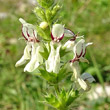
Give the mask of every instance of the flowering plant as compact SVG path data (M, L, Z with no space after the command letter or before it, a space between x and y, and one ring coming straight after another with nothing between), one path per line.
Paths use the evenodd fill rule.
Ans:
M71 30L67 29L64 25L61 24L57 17L61 8L61 6L53 0L37 0L38 5L34 10L35 15L36 13L37 19L37 25L33 25L28 23L20 17L19 21L21 22L22 26L22 35L24 38L27 44L24 50L23 56L21 58L16 64L15 66L17 67L27 63L24 69L24 72L32 72L39 71L41 77L48 82L48 84L54 87L54 89L53 93L47 93L44 97L44 101L41 101L44 103L50 105L50 106L59 110L65 110L69 109L71 104L79 97L79 95L89 90L90 90L90 83L91 83L96 80L89 74L84 72L81 76L79 62L85 62L89 63L89 61L85 58L86 50L87 46L91 45L93 43L85 43L84 36L79 36L75 34ZM71 76L70 81L71 79L71 88L65 89L66 88L59 86L62 84L63 86L63 81L67 79L68 76ZM67 54L72 54L74 58L67 60L63 58L67 56Z

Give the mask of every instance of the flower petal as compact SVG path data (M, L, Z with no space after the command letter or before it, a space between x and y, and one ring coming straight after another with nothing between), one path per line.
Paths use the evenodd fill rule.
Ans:
M60 51L61 45L59 44L56 50L56 55L55 56L54 63L53 72L55 73L59 73L60 67Z
M75 46L75 41L72 41L70 40L66 42L62 48L65 49L69 50L73 50L74 44Z
M81 76L82 79L89 82L90 83L91 83L96 80L94 78L91 74L85 73L84 72Z
M80 36L75 37L78 39L79 38L84 38L84 35Z
M54 26L53 24L52 33L53 38L62 38L62 37L64 34L64 26L60 24L55 24Z
M64 31L64 36L68 37L72 37L75 36L74 32L73 32L70 30L65 28Z
M88 43L87 42L86 47L93 44L92 42Z
M26 63L26 60L29 60L30 58L31 45L27 44L27 45L24 50L24 53L21 59L17 62L15 66L17 67L22 65Z
M86 83L83 79L79 78L78 77L78 82L82 89L87 90L88 85Z
M77 43L76 44L74 47L74 52L77 57L81 57L85 52L85 45L84 44L85 40L83 39L82 39Z
M16 67L20 66L26 63L26 60L23 55L20 60L16 62L18 63L15 64L15 68Z
M44 63L46 63L46 69L48 72L52 72L53 71L54 61L55 50L52 42L50 42L51 51L49 55L48 60Z
M72 68L74 77L75 79L79 79L77 78L80 77L80 68L79 63L80 62L76 61L75 62L70 64L71 69Z
M19 17L19 21L23 24L26 24L27 23L24 19L20 18Z

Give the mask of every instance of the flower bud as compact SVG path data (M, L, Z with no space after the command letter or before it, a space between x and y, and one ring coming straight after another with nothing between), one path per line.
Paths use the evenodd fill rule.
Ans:
M43 20L46 20L44 11L40 8L38 7L37 6L34 10L34 13Z
M53 16L57 14L56 13L62 8L58 5L54 6L54 7L52 11L52 14Z
M50 9L46 10L46 16L47 20L49 20L50 22L52 14L50 10L48 10Z
M39 4L40 5L44 8L48 8L52 6L54 4L54 0L37 0L37 1Z
M40 28L44 29L48 27L48 23L44 21L45 22L41 22L40 24Z

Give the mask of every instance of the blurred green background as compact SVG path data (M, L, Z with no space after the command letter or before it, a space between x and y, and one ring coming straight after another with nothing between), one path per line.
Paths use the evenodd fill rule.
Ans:
M43 91L46 91L46 85L45 81L44 81L35 75L35 73L24 73L23 70L23 66L18 68L14 66L16 62L21 56L22 55L25 44L23 40L19 40L19 38L23 37L21 35L21 25L18 19L21 17L25 19L28 23L29 22L33 24L36 24L36 17L32 11L36 5L36 1L34 0L0 0L0 110L49 110L48 106L44 106L37 100L42 100L42 95ZM85 35L86 42L87 41L89 41L95 43L90 47L88 48L86 56L90 62L90 64L81 64L82 70L82 72L87 72L91 74L95 77L96 81L97 82L93 85L94 87L98 84L102 86L103 88L107 87L104 85L106 85L110 86L110 0L61 0L63 7L61 14L64 18L62 22L64 24L69 28L76 33L80 32L80 35ZM101 102L97 101L93 103L93 101L88 102L88 99L84 98L83 97L80 101L80 102L83 107L76 110L110 110L110 104L108 100L108 98L104 98Z

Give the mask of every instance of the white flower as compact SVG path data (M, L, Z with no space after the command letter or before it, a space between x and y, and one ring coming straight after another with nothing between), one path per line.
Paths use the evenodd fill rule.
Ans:
M78 41L74 47L73 52L74 50L74 55L75 55L73 60L71 61L74 62L75 61L88 62L88 60L84 58L84 57L86 53L86 47L90 45L92 45L92 43L88 43L86 44L84 39L81 39L79 42Z
M74 33L71 31L67 29L65 29L63 25L59 24L55 24L54 26L53 24L52 30L51 37L53 41L58 42L64 38L64 36L70 37L74 36Z
M26 71L31 72L35 70L40 64L41 63L42 64L43 63L43 59L41 55L40 56L40 52L44 51L43 50L42 45L41 47L40 43L33 43L32 46L31 59L29 63L25 66L24 71L25 72Z
M39 63L43 63L43 59L41 55L40 56L40 52L44 51L43 50L42 46L40 42L37 38L37 33L35 27L31 24L27 23L26 21L21 18L19 19L23 26L22 29L22 34L25 39L27 42L27 44L24 50L24 53L20 60L16 63L15 67L20 66L22 65L27 62L25 61L30 59L30 61L26 66L24 69L24 71L32 72L33 71L41 64Z
M19 20L22 24L22 34L26 41L38 42L37 37L37 33L35 27L31 24L27 23L26 21L21 18Z
M93 76L87 73L83 73L80 77L79 79L78 77L78 82L82 89L88 91L90 88L90 83L94 82L95 80Z
M61 39L62 40L64 36L65 35L70 37L71 35L71 37L74 36L74 32L73 34L72 31L65 29L63 25L59 24L55 24L54 26L53 24L51 35L52 41L50 43L51 51L47 61L46 62L46 70L49 72L59 73L60 67L60 52L61 44L59 43Z
M92 77L93 76L87 73L83 73L85 74L80 75L80 69L79 62L77 61L73 62L75 63L70 63L70 67L72 68L73 73L73 77L72 78L74 78L76 83L80 85L80 86L84 91L89 89L90 88L89 83L91 83L96 80ZM72 80L73 80L74 79L72 79Z
M77 61L73 63L70 63L70 67L72 68L73 72L73 76L75 80L75 82L79 84L82 89L86 90L87 89L87 85L85 81L80 77L80 69L79 62ZM73 80L73 79L72 78L72 80Z
M59 51L60 53L61 44L59 43L55 44L54 42L50 42L51 50L50 54L47 61L46 62L46 70L49 72L59 73L60 67L60 55ZM56 47L56 48L55 49L55 47Z

